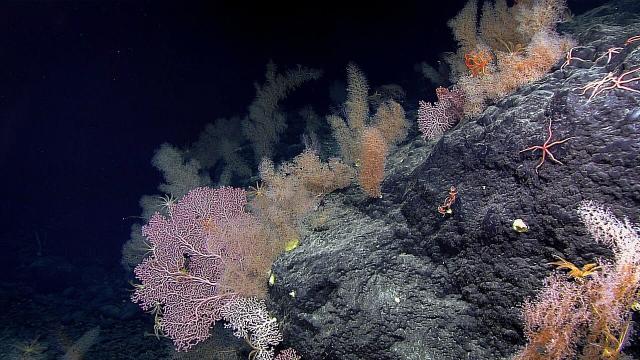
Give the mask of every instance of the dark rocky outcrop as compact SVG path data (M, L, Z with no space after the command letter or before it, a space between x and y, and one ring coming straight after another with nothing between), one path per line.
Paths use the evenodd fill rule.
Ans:
M628 46L607 65L594 61L610 47L622 46L627 38L640 34L640 3L633 0L613 1L564 23L560 30L574 35L581 47L573 53L587 62L572 61L564 70L560 70L561 60L551 73L489 107L481 117L460 124L433 145L417 139L399 148L389 158L382 199L367 200L357 188L329 196L317 214L310 221L308 234L300 247L280 258L275 264L276 283L270 291L270 307L283 323L285 342L310 359L506 359L524 343L519 306L525 297L533 295L553 268L547 264L555 253L580 265L611 253L592 241L575 212L578 203L587 199L604 203L619 217L626 216L637 222L640 217L640 93L624 90L608 90L590 101L576 89L611 72L618 73L640 66L640 40ZM551 119L554 140L574 138L550 149L563 166L548 161L535 173L540 152L519 153L523 148L544 143ZM436 211L453 184L459 193L452 215L444 217ZM531 230L519 234L510 228L514 219L522 218ZM640 80L626 85L640 91ZM627 352L633 354L638 350L632 346Z

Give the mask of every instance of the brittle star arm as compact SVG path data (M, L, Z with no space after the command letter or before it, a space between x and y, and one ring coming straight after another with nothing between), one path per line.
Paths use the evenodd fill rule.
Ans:
M547 145L547 149L548 148L555 145L561 144L565 142L574 138L576 137L570 137L563 140L557 141L556 141ZM548 154L550 159L555 162L559 164L564 165L561 161L557 160L550 151L546 150L546 151Z
M573 57L572 52L572 51L578 47L579 46L577 46L570 49L569 50L566 55L565 59L566 59L564 63L563 63L560 68L561 72L567 65L570 65L570 61L573 60L578 60L584 62L588 61L587 60L576 57Z
M637 35L633 36L626 40L625 45L629 45L630 43L640 40L640 35Z
M601 59L605 57L607 57L607 61L606 64L609 64L614 54L619 54L623 48L621 47L611 47L613 48L609 48L604 54L597 58L594 62L596 63Z
M640 93L640 90L623 85L631 82L640 80L640 75L629 79L624 79L625 76L640 71L640 67L635 68L627 71L616 77L612 73L608 73L606 76L599 80L595 80L588 83L584 86L580 88L583 92L579 95L584 95L587 91L592 90L592 92L587 102L590 102L594 97L607 90L614 89L620 89Z
M640 80L640 76L635 77L630 79L627 79L623 80L623 77L629 74L636 72L640 70L640 67L637 67L637 68L629 70L630 71L625 72L618 77L618 78L614 80L615 86L616 87L618 88L640 93L640 90L635 89L627 87L622 85L633 81L637 81Z

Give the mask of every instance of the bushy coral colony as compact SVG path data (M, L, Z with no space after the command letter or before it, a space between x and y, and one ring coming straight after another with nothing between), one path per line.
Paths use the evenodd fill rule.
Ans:
M171 338L177 350L190 351L211 336L211 330L220 320L251 347L250 359L300 359L300 353L319 358L308 349L282 349L283 334L278 321L267 309L269 285L280 281L271 270L274 260L292 251L305 251L304 223L330 193L347 188L352 202L374 203L385 197L384 184L387 157L402 146L412 127L399 100L391 95L373 102L366 76L353 62L346 67L346 98L340 110L326 117L335 150L332 154L319 150L318 116L310 108L305 111L308 145L302 153L276 166L274 161L279 139L286 127L286 114L279 104L293 90L322 76L319 70L298 67L279 74L274 64L268 64L265 84L257 86L257 95L243 121L220 119L209 125L194 144L184 151L165 143L157 152L152 163L164 173L166 182L160 186L162 198L146 197L141 200L147 224L134 227L131 240L123 247L123 265L133 269L137 281L132 300L155 315L155 334ZM417 127L425 142L442 142L446 134L482 115L488 107L532 82L543 82L550 71L572 83L575 95L588 107L619 90L640 99L640 63L624 63L618 57L638 52L640 35L627 36L617 45L589 54L571 35L558 33L557 24L570 20L566 0L520 0L509 6L506 0L486 1L480 6L472 0L448 23L459 46L456 52L447 55L453 86L436 88L436 103L418 102ZM576 210L593 241L612 249L612 260L594 259L581 266L562 256L552 263L559 268L546 278L538 294L523 301L521 329L528 343L517 351L514 359L620 359L632 330L633 311L640 308L640 229L626 219L617 219L605 204L583 200ZM546 140L530 139L532 144L511 156L531 177L521 182L546 181L540 178L549 166L572 166L551 152L587 140L580 136L553 135L555 128L568 135L574 131L550 115L539 123L546 131ZM432 215L445 222L461 215L455 211L466 195L453 178L450 185L432 198ZM571 72L587 63L593 65L592 81L577 84ZM532 232L520 218L518 225L504 224L506 231ZM233 183L256 183L247 191L226 185ZM238 151L245 142L251 149ZM251 177L256 166L258 181ZM304 296L291 291L290 298ZM355 183L360 190L349 189Z

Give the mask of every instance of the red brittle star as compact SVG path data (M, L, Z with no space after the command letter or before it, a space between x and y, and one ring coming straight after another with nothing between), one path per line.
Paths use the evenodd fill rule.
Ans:
M586 84L585 86L576 89L584 91L579 95L584 95L587 91L591 90L592 92L587 102L589 102L597 95L607 90L614 89L628 90L629 91L640 93L640 90L634 89L625 85L629 83L640 80L640 76L632 77L634 78L624 79L625 76L640 71L640 66L623 73L617 77L610 72L606 76L599 80L595 80Z
M551 142L550 141L552 137L552 133L551 126L552 121L550 118L548 129L548 137L544 144L540 146L532 146L528 148L524 149L519 152L520 153L527 151L542 150L542 157L535 169L537 175L538 173L538 168L542 166L546 159L546 155L553 161L559 164L564 165L563 163L556 159L553 155L549 150L549 148L556 145L561 144L575 137L570 137L563 140Z

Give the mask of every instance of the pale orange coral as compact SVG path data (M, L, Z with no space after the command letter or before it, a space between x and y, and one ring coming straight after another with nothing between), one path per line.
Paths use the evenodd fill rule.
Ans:
M381 132L376 127L367 127L363 134L361 146L361 161L358 181L363 190L371 197L382 197L381 188L381 184L384 177L384 166L387 154L387 145Z

